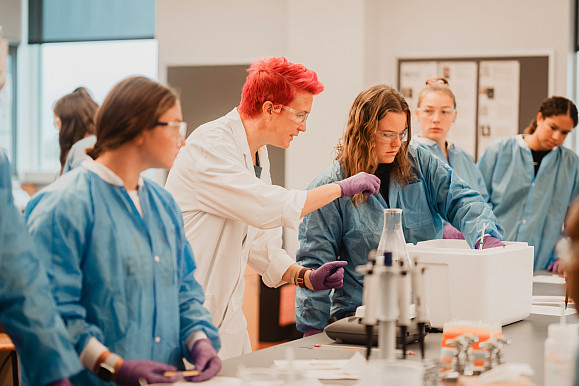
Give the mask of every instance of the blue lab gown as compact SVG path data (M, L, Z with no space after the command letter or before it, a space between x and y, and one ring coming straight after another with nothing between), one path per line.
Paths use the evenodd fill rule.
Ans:
M72 170L81 164L86 159L90 158L86 153L86 149L93 147L96 142L96 135L90 135L74 143L69 152L66 159L65 164L63 168L62 175Z
M458 175L466 181L468 185L469 185L480 193L486 201L488 199L488 193L480 171L477 167L472 156L461 148L449 143L447 149L449 159L447 160L439 145L430 139L418 136L414 136L411 141L416 145L424 148L428 150L442 161L450 165Z
M363 276L354 270L357 265L366 264L369 251L377 248L383 227L383 208L402 208L402 226L406 242L415 242L442 238L442 220L446 220L463 233L468 243L473 247L485 223L487 233L498 238L502 238L491 209L480 194L471 188L448 166L425 149L411 144L409 148L409 157L416 177L410 184L403 186L391 182L389 188L389 201L388 206L381 195L370 196L366 202L355 207L350 197L341 198L305 216L299 230L300 247L297 253L297 261L306 267L316 268L329 261L342 260L349 262L345 269L343 288L334 290L316 291L298 288L296 296L297 329L304 331L306 326L323 329L331 315L342 319L362 304ZM346 178L344 170L337 161L309 184L309 189Z
M559 238L567 209L579 191L579 157L572 151L564 147L556 147L543 158L538 172L535 177L532 153L522 135L498 139L489 146L479 161L478 166L482 174L490 196L489 201L500 225L506 230L505 240L527 242L534 247L534 270L544 270L555 258L554 245Z
M0 149L0 322L13 341L20 358L23 384L43 385L59 379L70 377L83 369L62 321L58 314L54 300L50 295L50 285L44 268L35 254L30 236L27 231L22 217L14 207L9 163L2 149Z
M194 277L195 263L191 248L185 237L181 213L170 193L146 178L137 190L144 217L139 214L125 187L108 183L82 165L65 175L32 198L26 213L28 227L40 252L45 259L57 304L79 355L92 336L124 359L144 359L171 364L183 369L182 357L191 359L184 343L192 332L203 330L211 340L217 351L220 347L217 329L213 326L209 312L203 307L204 295L201 287ZM73 380L78 385L103 384L95 375L86 370Z

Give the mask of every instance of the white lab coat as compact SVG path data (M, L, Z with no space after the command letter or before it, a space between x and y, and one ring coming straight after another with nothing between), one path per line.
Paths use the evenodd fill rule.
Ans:
M242 311L242 304L245 285L244 274L247 263L262 277L265 284L273 288L282 284L282 274L296 261L282 249L282 226L297 229L307 195L306 191L289 190L271 184L269 159L266 146L261 147L258 152L262 172L260 180L256 177L245 130L237 110L233 110L225 116L197 128L188 138L185 146L181 149L169 174L166 187L173 195L180 207L183 214L186 236L191 244L197 264L196 278L201 284L205 292L205 306L212 314L214 323L219 329L222 346L219 354L222 360L251 351L246 321Z

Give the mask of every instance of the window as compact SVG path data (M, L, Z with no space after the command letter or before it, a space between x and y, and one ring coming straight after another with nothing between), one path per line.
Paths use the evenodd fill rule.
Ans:
M11 164L13 172L16 168L16 94L16 68L17 46L11 44L9 48L8 65L6 74L6 82L2 90L0 90L0 145L6 152Z
M131 75L143 75L153 79L157 79L157 40L130 40L118 41L41 44L39 54L40 69L39 92L39 154L37 167L39 171L53 172L60 170L59 157L58 130L54 127L52 109L55 102L64 95L73 91L76 87L83 86L89 90L97 103L101 104L109 90L120 80Z

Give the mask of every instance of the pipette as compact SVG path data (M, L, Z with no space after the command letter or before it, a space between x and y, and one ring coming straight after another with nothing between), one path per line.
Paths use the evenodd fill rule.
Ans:
M481 250L483 249L483 245L485 233L486 223L483 223L483 225L480 240L479 245Z
M369 360L372 348L373 338L373 328L377 321L377 314L378 302L377 298L379 281L375 269L377 257L375 250L371 250L368 257L368 262L365 267L360 267L357 271L365 274L364 281L364 286L363 301L366 307L363 321L366 327L366 359ZM383 262L384 257L377 259Z
M416 317L419 333L419 340L421 352L421 358L425 360L424 333L425 325L427 320L426 313L425 295L424 278L425 269L423 265L419 264L418 260L414 260L414 267L411 272L412 291L414 295Z
M400 270L400 274L398 282L398 288L399 294L398 298L399 304L399 311L398 324L401 330L402 343L403 359L406 359L406 337L408 328L410 324L410 317L409 313L410 301L410 291L411 283L409 282L410 276L408 273L404 260L399 260ZM412 267L408 267L409 270Z

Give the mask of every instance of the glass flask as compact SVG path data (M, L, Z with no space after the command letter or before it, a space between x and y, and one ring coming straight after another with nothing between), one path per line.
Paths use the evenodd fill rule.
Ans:
M385 252L392 252L392 257L393 263L402 260L404 261L404 265L409 268L413 267L407 248L402 228L402 209L394 208L386 208L384 211L384 224L382 233L377 251L377 256L383 257Z

